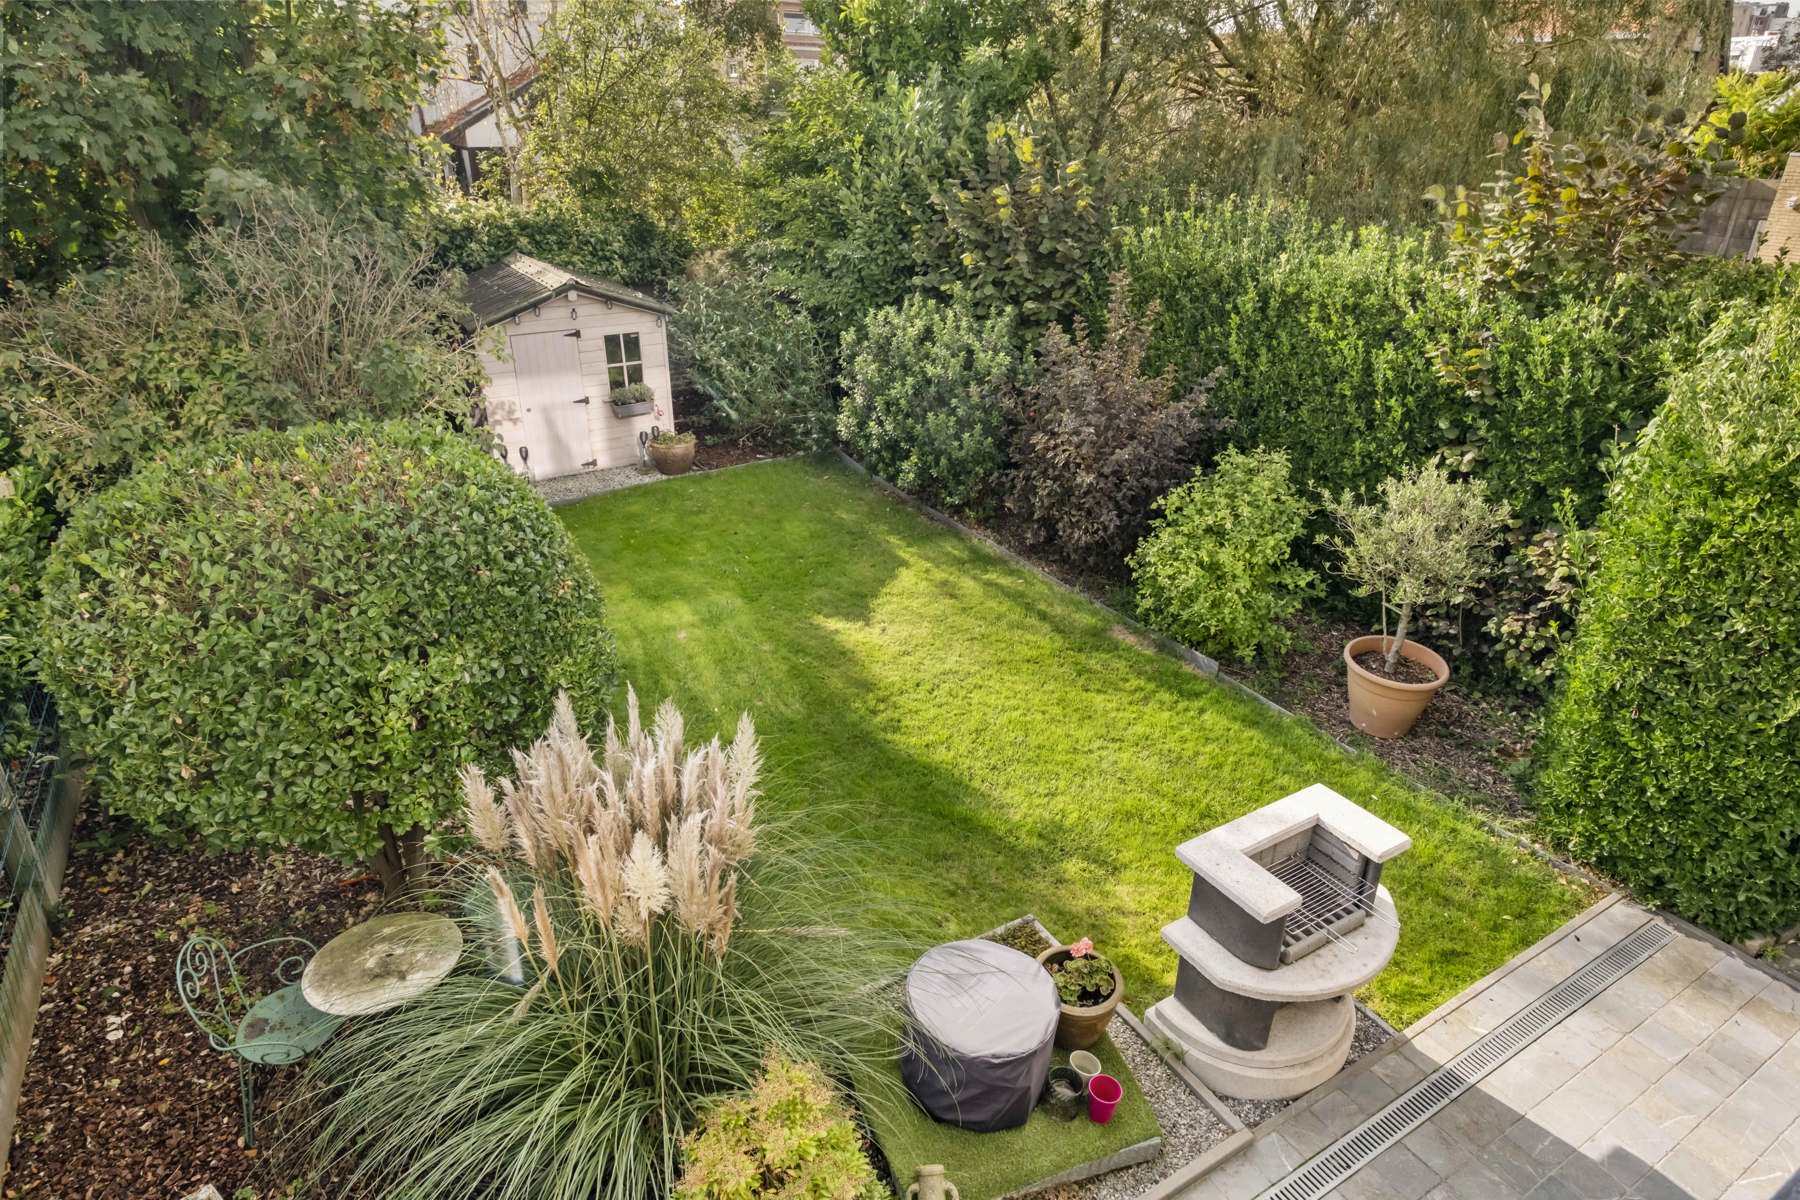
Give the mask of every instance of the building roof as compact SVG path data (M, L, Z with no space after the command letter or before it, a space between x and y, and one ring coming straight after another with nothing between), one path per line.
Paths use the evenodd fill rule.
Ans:
M675 310L659 300L614 281L590 274L563 269L516 252L491 265L469 274L465 281L465 299L475 317L471 329L495 324L573 291L617 304L663 315L673 315Z

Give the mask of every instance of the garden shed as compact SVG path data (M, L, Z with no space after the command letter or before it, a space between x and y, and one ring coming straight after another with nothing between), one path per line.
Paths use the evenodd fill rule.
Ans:
M667 320L674 310L656 299L614 281L556 266L522 254L513 254L468 276L466 286L470 330L497 326L505 333L505 347L483 346L481 356L486 376L485 417L502 441L508 464L535 480L637 463L653 430L674 430L667 345ZM633 383L649 386L650 400L615 406L614 396Z

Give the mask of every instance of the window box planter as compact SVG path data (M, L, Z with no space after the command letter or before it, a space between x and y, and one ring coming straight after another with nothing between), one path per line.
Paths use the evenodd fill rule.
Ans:
M614 416L619 419L627 419L647 414L652 410L653 401L645 400L632 403L614 403L610 405Z

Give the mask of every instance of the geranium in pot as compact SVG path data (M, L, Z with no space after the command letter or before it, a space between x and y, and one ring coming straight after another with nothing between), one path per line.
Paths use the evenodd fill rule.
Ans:
M1087 1049L1100 1040L1123 998L1123 980L1115 965L1108 959L1095 953L1091 940L1084 938L1070 945L1051 947L1038 955L1037 960L1051 975L1056 984L1061 1002L1055 1042L1058 1047L1071 1051Z
M648 443L649 454L658 471L665 475L675 475L687 472L693 465L696 448L696 441L694 433L665 431L656 434Z
M1357 595L1381 595L1384 609L1393 609L1398 619L1392 635L1370 635L1351 640L1344 649L1350 717L1358 729L1380 738L1398 737L1407 732L1448 677L1448 666L1442 656L1407 637L1416 608L1451 603L1474 588L1491 567L1491 552L1508 511L1504 502L1489 501L1480 481L1455 482L1440 466L1414 467L1381 483L1378 503L1359 503L1347 492L1338 498L1325 497L1325 508L1339 526L1340 536L1322 536L1320 541L1341 555L1341 573L1352 582Z

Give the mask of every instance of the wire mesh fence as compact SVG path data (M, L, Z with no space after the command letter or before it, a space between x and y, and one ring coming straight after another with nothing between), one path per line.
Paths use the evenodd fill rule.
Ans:
M0 1182L5 1180L7 1156L46 967L53 918L57 909L80 793L60 755L56 713L48 693L34 688L18 703L0 702Z
M18 704L0 704L0 959L8 953L21 904L28 894L44 900L47 880L43 837L55 800L57 772L57 726L54 706L47 692L33 687Z

